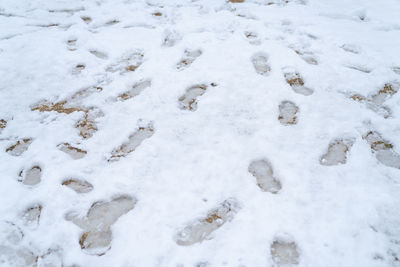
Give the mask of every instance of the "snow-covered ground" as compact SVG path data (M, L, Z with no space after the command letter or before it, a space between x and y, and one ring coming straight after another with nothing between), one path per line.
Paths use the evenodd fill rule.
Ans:
M400 266L400 92L400 2L396 0L238 0L229 2L225 0L88 0L0 0L0 266L7 266L125 267L170 266L212 266L257 267L261 266L362 267Z

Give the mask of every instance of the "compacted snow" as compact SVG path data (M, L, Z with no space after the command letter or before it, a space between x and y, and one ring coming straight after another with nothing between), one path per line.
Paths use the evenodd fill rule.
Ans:
M0 266L130 267L165 266L179 267L210 266L257 267L261 266L362 267L400 266L400 2L396 0L196 0L55 0L0 0Z

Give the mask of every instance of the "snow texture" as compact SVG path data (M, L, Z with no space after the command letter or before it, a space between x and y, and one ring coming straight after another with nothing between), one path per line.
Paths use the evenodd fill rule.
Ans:
M100 267L165 267L221 266L232 267L290 266L309 267L400 267L400 5L398 0L168 0L0 0L0 209L0 267Z

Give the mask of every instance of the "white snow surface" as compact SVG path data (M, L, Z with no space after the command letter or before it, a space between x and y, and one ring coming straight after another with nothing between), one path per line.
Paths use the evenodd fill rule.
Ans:
M127 267L168 266L232 266L237 267L282 266L271 257L271 245L280 236L286 236L297 245L299 258L295 266L326 267L365 267L400 266L400 169L382 164L363 136L370 131L377 131L391 146L389 155L400 153L400 92L387 97L382 105L388 113L384 116L364 102L351 100L350 95L373 96L388 83L395 84L400 81L400 2L396 0L246 0L240 4L219 0L87 0L0 0L0 118L8 123L0 130L0 266L8 266ZM100 256L81 249L79 242L83 230L65 217L71 211L84 217L93 203L110 201L120 196L129 196L136 200L135 207L121 216L111 225L112 239L110 247ZM205 217L227 199L234 199L240 207L230 219L204 240L189 246L179 246L176 241L176 234L188 225ZM87 138L80 136L75 124L86 115L82 110L69 113L32 110L39 102L57 103L68 100L77 92L94 86L103 88L71 101L70 106L98 110L94 119L97 130ZM282 187L276 194L261 190L248 168L251 161L267 159ZM320 165L320 159L327 151L329 144L338 139L354 139L345 163L331 166ZM155 130L151 136L140 141L133 151L115 161L109 161L112 152L128 141L131 135L149 125ZM206 91L196 98L197 110L180 109L179 99L190 86L207 85ZM286 83L283 70L289 67L300 74L306 87L313 89L311 96L297 93ZM279 103L290 100L299 107L296 125L282 125L279 121ZM26 185L19 181L21 170L29 170L33 165L41 168L39 184ZM94 186L92 191L80 194L61 184L71 178L86 181ZM88 152L81 158L75 159L57 148L63 142ZM252 57L261 54L266 56L269 71L260 75L253 66ZM33 138L25 153L14 155L7 150L19 140ZM26 222L26 209L42 206L38 222ZM135 91L124 101L120 96L142 81L150 81L149 86ZM180 62L189 54L188 65L183 68Z

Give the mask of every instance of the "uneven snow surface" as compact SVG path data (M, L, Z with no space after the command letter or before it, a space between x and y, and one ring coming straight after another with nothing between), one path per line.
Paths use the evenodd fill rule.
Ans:
M303 266L312 267L400 267L400 2L396 0L176 0L0 0L0 266L83 267L263 267Z

